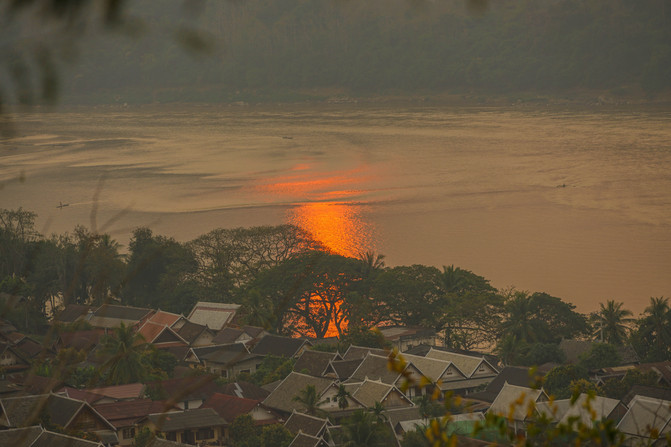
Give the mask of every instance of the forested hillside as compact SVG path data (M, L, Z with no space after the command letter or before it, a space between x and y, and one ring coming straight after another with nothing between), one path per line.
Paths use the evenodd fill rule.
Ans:
M668 89L671 76L671 0L497 0L482 14L469 13L463 1L370 0L365 2L296 0L245 0L207 3L191 27L211 36L212 51L203 57L191 57L177 45L174 32L179 26L180 2L169 8L145 1L134 4L128 14L144 21L144 33L115 40L105 36L85 49L65 88L72 100L160 101L245 100L245 95L273 99L297 99L336 94L350 95L463 93L503 95L518 92L561 94L590 89L604 90L614 95L656 95Z

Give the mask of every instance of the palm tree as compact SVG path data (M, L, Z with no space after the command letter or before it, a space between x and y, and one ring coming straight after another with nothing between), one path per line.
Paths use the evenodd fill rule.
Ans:
M336 396L338 400L338 407L341 409L345 409L349 406L349 402L348 398L352 396L351 395L344 385L345 384L340 384L338 388L338 390Z
M126 326L122 323L120 327L114 329L113 334L104 336L101 340L100 346L99 356L103 358L104 362L101 368L106 375L105 382L112 385L133 383L140 381L144 378L146 370L143 360L143 354L147 348L147 344L141 334L135 332L132 326Z
M651 297L649 306L645 308L643 316L639 323L639 333L649 344L650 350L655 360L665 360L671 345L671 309L668 298L660 297Z
M375 402L373 406L368 408L368 409L375 417L378 422L383 422L387 420L387 415L386 417L385 411L386 411L384 407L380 402L376 401Z
M385 267L385 263L384 260L385 256L381 254L376 254L372 251L367 251L363 253L359 253L358 258L361 263L361 272L363 277L367 278L371 276L373 272L379 271Z
M539 330L540 330L534 317L534 313L532 309L532 302L530 296L525 292L516 292L512 298L505 302L505 310L507 314L505 320L501 325L501 339L507 335L513 340L521 342L533 342L540 338Z
M344 447L379 447L391 445L391 438L381 422L375 419L374 414L368 412L362 409L357 410L342 423Z
M317 394L316 389L314 385L307 385L304 389L300 391L298 395L293 397L292 400L296 402L301 403L305 408L306 413L314 416L319 415L325 412L318 407L327 401L325 400L319 400L319 396Z
M608 300L605 306L601 302L599 312L592 314L592 319L597 328L594 335L598 335L599 341L621 346L625 341L630 330L629 326L634 320L631 316L633 315L631 311L623 308L623 302L616 303L614 300Z

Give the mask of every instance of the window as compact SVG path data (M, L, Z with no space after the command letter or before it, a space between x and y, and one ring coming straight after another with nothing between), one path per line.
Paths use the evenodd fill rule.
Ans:
M133 427L129 428L124 428L122 434L123 438L126 439L134 438L135 434L135 428Z
M249 373L251 372L250 369L243 369L245 370L241 370L240 373Z
M176 441L177 439L177 437L176 432L170 432L166 433L166 439L170 441Z
M226 370L221 370L221 377L227 378L228 376L228 371Z
M205 440L214 438L214 432L212 428L206 428L202 429L199 429L196 434L196 440Z

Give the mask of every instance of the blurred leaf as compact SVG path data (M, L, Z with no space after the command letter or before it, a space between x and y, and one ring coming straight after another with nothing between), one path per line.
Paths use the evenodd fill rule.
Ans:
M43 47L38 50L36 55L36 59L40 69L41 84L42 90L42 98L48 102L51 103L55 102L58 94L58 85L59 83L58 74L50 53L47 48Z

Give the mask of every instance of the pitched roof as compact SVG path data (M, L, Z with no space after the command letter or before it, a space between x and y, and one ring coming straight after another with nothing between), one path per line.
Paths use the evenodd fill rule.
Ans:
M64 347L87 351L98 345L102 333L98 330L82 330L84 331L68 332L64 332L60 334L59 338Z
M402 357L413 365L425 376L435 382L442 378L443 374L447 371L452 364L450 361L406 354L402 354ZM460 370L454 368L464 377Z
M189 321L185 321L183 325L176 331L179 336L190 344L196 341L199 336L204 332L208 330L207 326L199 324Z
M66 323L71 323L82 317L86 316L88 312L93 310L93 307L85 305L73 304L68 304L64 309L56 313L55 320Z
M108 420L117 429L133 425L139 420L151 414L165 412L172 409L172 406L161 401L153 401L149 399L139 399L131 401L124 401L95 405L95 410Z
M302 413L298 413L294 411L285 422L284 427L294 435L300 432L313 436L320 436L328 423L329 420Z
M395 384L401 375L401 373L395 371L391 371L388 367L388 357L369 353L363 360L351 376L349 380L352 381L361 381L365 379L380 380L384 383L389 384Z
M194 400L205 400L214 393L221 391L215 380L217 376L210 374L204 374L202 375L190 376L179 378L168 379L160 381L149 383L148 387L155 387L161 390L164 394L166 399L177 401Z
M90 404L93 404L98 401L105 398L105 396L85 390L81 390L71 387L67 386L60 389L57 394L60 394L70 398L87 402Z
M389 393L395 390L402 394L395 386L378 381L364 380L363 382L359 383L353 391L350 391L352 397L358 401L366 407L370 407L374 406L376 402L382 403ZM411 406L412 402L408 401Z
M363 361L363 358L353 358L355 359L343 360L335 360L330 362L329 368L332 369L338 379L342 381L349 379Z
M164 311L159 310L150 317L148 321L158 324L166 325L171 326L184 317L181 315L176 314Z
M382 327L378 328L379 332L384 336L384 338L390 341L403 340L419 337L436 336L436 332L434 330L422 327L387 326L389 327Z
M630 403L636 395L661 399L671 401L671 389L658 387L638 385L634 385L628 393L621 400L625 405L630 406Z
M249 399L263 401L270 393L270 392L252 383L241 381L226 384L221 387L221 393L244 398Z
M45 430L40 426L32 426L34 427L20 428L0 431L0 445L16 447L103 447L102 443L87 440Z
M86 409L96 414L98 413L86 402L54 394L43 394L39 395L23 396L0 399L0 404L7 419L10 427L25 427L30 426L38 422L41 414L46 411L52 423L68 428L69 423L82 411ZM103 417L98 414L102 423L106 424L112 429L113 427Z
M188 316L187 319L192 322L199 324L206 325L210 328L215 330L219 330L232 321L236 313L241 305L226 303L204 302L197 302Z
M653 429L657 431L662 439L670 430L669 423L671 419L671 401L641 396L635 396L630 403L629 408L617 427L622 432L626 434L646 437L650 437L650 430Z
M152 414L147 417L160 431L166 432L170 432L182 430L226 425L226 421L221 418L212 408L197 408L199 409L188 410L181 412L176 412Z
M558 423L567 424L570 418L577 418L586 426L591 427L594 421L599 421L607 418L615 409L620 404L619 400L599 396L595 396L589 399L589 406L587 405L588 399L588 395L583 393L579 395L576 401L572 403L570 399L555 400L551 405L549 402L538 402L537 407L538 411L544 413ZM589 409L593 411L593 413Z
M434 349L433 348L427 353L426 357L429 358L440 359L452 362L466 377L470 377L475 373L482 363L485 363L491 367L495 373L497 372L496 368L492 365L483 357L478 357L462 354Z
M117 327L122 323L128 326L133 325L145 318L149 317L154 311L150 309L139 308L133 307L108 304L104 304L87 317L90 324L95 327L112 328Z
M332 361L340 358L339 354L330 352L325 352L310 350L305 350L297 360L294 366L294 370L300 372L307 371L307 374L315 376L321 377L329 364Z
M309 346L309 342L303 339L280 336L278 335L269 334L261 338L257 344L252 348L251 352L254 354L279 356L291 358L297 355L302 347L307 343Z
M493 402L503 387L506 383L513 385L524 387L529 387L533 385L534 379L530 377L531 369L527 367L505 366L499 373L487 386L484 391L469 394L469 397L487 402Z
M303 433L298 433L289 446L290 447L324 447L328 445L324 439L320 437L316 437Z
M321 395L322 392L334 382L330 379L315 377L295 372L291 372L270 394L262 403L266 406L286 412L291 412L294 410L300 411L305 409L305 406L299 402L292 400L296 396L309 385L313 385L316 389L317 395Z
M388 356L388 351L383 349L375 348L363 347L352 345L350 345L347 350L342 356L344 360L361 359L365 357L368 353L372 353L381 356Z
M178 342L187 343L181 336L167 325L156 323L148 320L136 331L144 337L145 341L149 343L172 342Z
M140 398L144 395L145 389L145 385L140 383L134 383L132 384L118 385L86 389L92 393L102 395L106 397L118 400L127 400Z
M200 408L213 408L222 418L230 423L238 416L243 414L247 414L262 403L260 400L247 399L222 393L214 393L202 404Z
M240 328L224 327L218 332L212 340L213 343L220 344L224 344L233 343L237 342L240 337L247 334Z
M501 390L487 412L507 417L510 415L516 420L522 421L527 419L527 411L531 402L535 403L542 401L547 401L547 397L542 389L535 389L512 385L505 383Z

